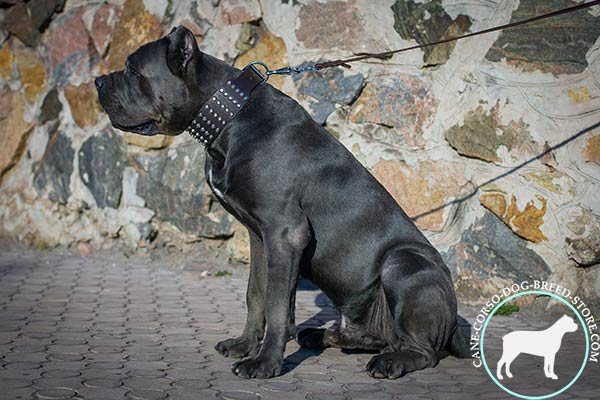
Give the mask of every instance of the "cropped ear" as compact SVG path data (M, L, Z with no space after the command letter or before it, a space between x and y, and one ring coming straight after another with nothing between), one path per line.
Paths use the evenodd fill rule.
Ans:
M175 76L183 76L185 73L190 62L199 52L195 38L192 32L187 28L183 26L179 26L172 29L168 36L169 40L167 59L167 63L170 70Z

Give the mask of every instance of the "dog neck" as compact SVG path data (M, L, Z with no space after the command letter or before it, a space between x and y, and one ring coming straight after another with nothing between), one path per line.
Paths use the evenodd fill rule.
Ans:
M249 101L253 90L267 80L254 66L250 64L236 77L232 79L228 79L220 84L208 98L200 108L191 122L184 131L189 134L204 146L209 147L219 135L230 121L240 112Z

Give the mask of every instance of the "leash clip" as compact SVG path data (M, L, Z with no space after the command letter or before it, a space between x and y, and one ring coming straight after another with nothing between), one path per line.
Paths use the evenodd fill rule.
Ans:
M251 68L256 72L263 78L263 82L267 81L271 75L287 75L298 74L303 73L309 71L316 71L319 69L317 64L314 64L306 66L289 66L280 68L275 70L271 70L264 62L258 61L253 61L248 64L244 69ZM255 66L256 65L263 67L265 71L263 75Z

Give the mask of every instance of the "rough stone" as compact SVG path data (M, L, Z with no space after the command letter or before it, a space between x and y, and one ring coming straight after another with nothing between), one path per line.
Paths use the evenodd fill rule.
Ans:
M424 3L408 0L397 0L391 7L394 14L394 28L404 40L414 40L419 44L429 43L452 37L463 35L467 32L471 24L470 17L460 14L453 20L444 9L441 0L435 0ZM456 42L452 42L423 48L425 65L437 65L445 63L449 58L455 46Z
M59 116L62 109L62 104L59 99L58 95L58 91L56 87L55 87L47 93L42 103L40 116L39 121L40 125L46 123L46 122L56 120Z
M541 257L527 247L527 242L515 235L496 217L490 213L486 213L483 217L476 220L468 229L464 231L459 242L443 255L446 262L456 277L457 293L465 303L477 304L482 299L489 299L489 296L496 294L509 283L520 282L533 279L546 279L552 270Z
M232 259L246 264L250 263L250 240L248 232L246 228L242 224L236 221L232 224L232 228L234 232L233 236L227 243L227 247L229 251L231 260Z
M124 168L123 183L123 188L121 202L121 206L125 206L144 207L145 203L144 199L137 195L137 184L139 176L134 168L128 166Z
M123 69L126 57L140 46L150 41L158 39L162 35L163 31L160 21L146 10L142 0L126 0L118 15L118 19L113 32L113 39L111 43L106 62L103 66L103 72Z
M167 147L171 144L173 140L172 136L163 135L159 135L147 136L126 132L122 135L125 142L131 145L146 149L161 149Z
M111 41L114 27L117 17L116 8L110 4L103 4L98 7L93 16L90 33L92 39L96 50L99 55L103 56L105 55Z
M59 16L54 20L51 28L48 33L45 43L53 76L57 83L62 84L76 77L86 77L92 75L92 70L98 58L94 45L82 19L85 9L81 7L79 8L74 8Z
M93 252L91 246L88 245L88 244L80 242L77 247L79 252L83 257L87 257L91 256Z
M126 146L121 137L113 132L110 128L106 128L88 139L84 142L79 151L79 174L84 184L88 187L94 198L98 207L107 207L118 208L122 192L122 181L125 167L127 163Z
M363 87L364 81L364 77L361 73L352 75L346 77L341 69L329 69L324 71L314 72L309 72L299 75L293 75L294 82L298 89L298 93L304 96L308 96L315 100L310 106L312 116L318 123L323 124L327 118L335 109L335 104L346 105L351 104L356 98Z
M89 82L77 86L67 85L64 89L64 94L69 104L72 116L77 125L81 128L89 127L96 123L100 109L95 88L93 82Z
M38 44L41 34L46 28L53 14L61 11L63 7L65 0L30 0L25 2L21 1L4 1L3 8L7 8L3 16L2 24L4 29L18 38L22 42L29 47L34 47Z
M158 218L173 225L183 232L202 237L216 238L223 237L230 237L233 233L230 221L226 212L219 204L213 196L204 180L204 149L195 143L179 147L166 149L150 153L143 153L133 154L131 158L132 165L139 174L137 186L137 194L146 200L146 207L156 211Z
M287 65L287 49L284 41L265 29L258 33L258 38L253 46L238 57L234 65L239 68L242 68L252 61L260 60L266 63L272 69ZM285 76L273 76L268 79L270 84L280 89L285 81Z
M499 117L500 103L496 103L489 112L485 111L482 105L466 113L463 124L454 125L446 132L445 137L449 144L460 154L468 157L477 158L485 161L499 163L503 161L497 153L498 149L502 146L506 147L515 161L519 161L525 156L533 156L540 147L534 141L528 131L528 125L521 120L503 124Z
M578 264L584 266L594 265L600 263L600 217L585 209L581 209L580 213L572 218L566 225L572 234L565 238L567 246L567 254Z
M2 178L6 172L18 162L22 154L25 149L27 140L32 130L32 125L24 121L24 106L22 98L18 92L8 92L0 96L0 123L3 127L0 130L0 178Z
M584 158L588 161L590 161L600 165L600 135L596 135L588 139L587 144L583 152Z
M583 87L571 88L567 89L567 95L572 99L575 104L579 104L588 102L592 100L592 97L588 88L589 87L581 86Z
M37 53L29 49L24 48L20 48L15 51L15 60L19 74L21 83L24 88L25 96L29 102L35 101L42 90L46 79L46 75L43 61Z
M540 196L536 196L541 203L541 207L537 208L533 201L528 202L522 212L518 207L515 195L511 196L510 204L507 207L506 195L502 193L488 193L480 195L480 202L483 206L491 211L503 221L513 232L527 240L537 243L543 240L548 240L542 231L543 219L547 209L546 207L547 199Z
M507 63L527 72L536 70L556 74L576 74L584 71L588 65L586 54L600 35L600 18L585 10L575 13L567 14L511 29L502 31L499 36L486 55L486 59L496 62L506 58ZM514 22L578 4L578 2L567 0L550 0L541 2L534 0L521 0L516 10L512 13L511 22Z
M321 2L317 1L311 1L302 5L298 14L299 25L296 31L296 37L306 48L327 49L334 48L349 51L355 51L363 49L373 52L383 51L387 50L384 44L372 38L359 11L355 6L354 2L338 1Z
M422 136L425 128L430 124L438 104L428 84L419 77L401 74L384 76L367 83L360 96L353 105L349 117L350 121L358 124L367 123L372 123L394 128L394 133L399 143L405 143L411 146L423 148L425 143Z
M575 195L574 188L574 180L568 175L556 170L552 169L544 172L529 172L522 175L526 180L540 186L549 191L558 194L567 194L572 196Z
M71 193L70 186L70 178L73 171L74 151L71 144L71 139L63 132L56 130L50 134L50 136L45 153L40 161L34 165L34 176L33 180L34 186L37 190L39 195L47 194L47 197L52 201L65 205Z
M14 54L12 50L12 46L11 41L7 41L0 49L0 78L7 80L11 79L13 76Z
M154 217L155 213L154 211L143 207L127 206L129 207L122 207L118 209L118 215L119 219L125 222L131 222L135 224L140 224L148 222Z
M460 164L443 161L434 161L428 160L411 167L403 162L381 160L374 167L373 174L386 189L391 193L394 198L410 217L416 217L446 203L459 195L461 188L466 182L464 175L464 167ZM417 218L416 223L422 230L439 231L444 227L444 209Z
M255 21L261 18L262 14L258 0L221 0L219 5L220 7L222 19L225 24L232 25L240 24Z
M28 46L33 46L37 44L40 38L40 33L34 26L25 3L23 2L17 2L5 12L3 20L3 29L6 29L10 33L18 38L22 42Z

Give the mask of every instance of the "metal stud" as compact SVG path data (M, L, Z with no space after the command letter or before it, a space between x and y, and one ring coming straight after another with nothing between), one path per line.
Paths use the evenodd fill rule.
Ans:
M223 90L222 88L218 90L222 93L224 92L224 89Z
M216 128L215 130L218 134L220 132L220 128Z
M236 105L239 109L241 106L240 104L236 104Z
M215 125L213 123L211 126L212 129L215 129Z

